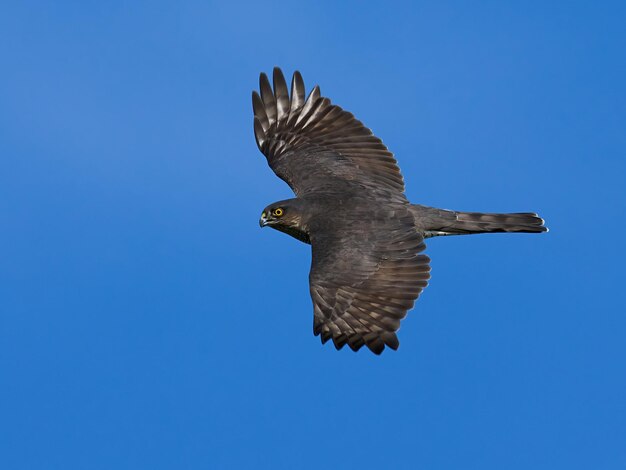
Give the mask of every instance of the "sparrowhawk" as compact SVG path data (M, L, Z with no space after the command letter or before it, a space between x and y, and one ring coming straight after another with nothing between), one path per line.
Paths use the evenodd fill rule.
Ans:
M291 187L296 197L271 204L263 210L259 223L286 233L312 246L312 261L309 280L314 312L313 334L321 336L322 344L331 339L338 350L347 344L354 352L365 346L378 355L387 346L395 350L400 346L396 334L401 322L430 279L429 257L421 253L425 248L424 239L436 236L499 232L519 232L538 233L547 231L543 221L536 213L516 213L502 214L452 211L413 204L407 200L402 176L394 156L376 136L351 114L322 96L316 85L306 98L304 83L299 71L294 73L290 93L280 68L273 70L273 88L265 74L260 74L260 93L252 92L255 140L272 170Z

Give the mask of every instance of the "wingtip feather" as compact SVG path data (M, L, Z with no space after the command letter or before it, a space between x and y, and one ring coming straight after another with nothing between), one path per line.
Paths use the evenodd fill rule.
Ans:
M304 104L305 100L305 85L302 76L299 71L295 71L292 78L291 89L291 110L297 110Z
M257 145L262 152L262 148L265 141L265 131L258 117L254 116L254 129L255 139L257 143Z
M259 120L265 132L269 127L269 121L261 96L256 91L252 91L252 100L254 116Z
M277 119L279 121L288 116L290 106L289 99L289 95L285 78L280 68L274 66L273 73L274 94L277 108Z
M260 94L270 125L276 120L277 110L276 101L267 75L263 71L260 75L259 82Z

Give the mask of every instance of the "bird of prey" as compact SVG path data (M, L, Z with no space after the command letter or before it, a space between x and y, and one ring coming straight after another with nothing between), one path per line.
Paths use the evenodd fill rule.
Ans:
M429 237L497 232L517 232L538 233L547 231L543 221L536 213L516 213L502 214L452 211L413 204L407 200L402 176L394 156L374 134L351 114L322 96L317 85L306 98L303 79L299 72L294 72L290 92L280 68L273 68L273 88L264 72L260 76L260 94L253 91L254 131L257 144L274 173L290 186L297 197L270 204L262 211L260 227L270 226L312 246L312 260L309 281L314 313L313 334L321 336L322 343L332 340L338 350L347 344L355 352L365 345L377 355L387 347L396 350L400 344L396 334L402 320L428 282L430 275L429 257L421 253L425 248L424 240Z

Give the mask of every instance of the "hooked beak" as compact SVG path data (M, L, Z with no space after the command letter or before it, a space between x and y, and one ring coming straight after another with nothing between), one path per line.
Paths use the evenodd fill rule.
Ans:
M261 228L266 227L264 226L268 225L268 221L264 214L260 219L259 224Z

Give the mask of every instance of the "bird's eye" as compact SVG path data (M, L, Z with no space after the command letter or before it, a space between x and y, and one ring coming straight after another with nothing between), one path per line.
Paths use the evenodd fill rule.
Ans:
M282 208L277 208L273 210L273 215L277 217L278 217L282 216L284 212Z

